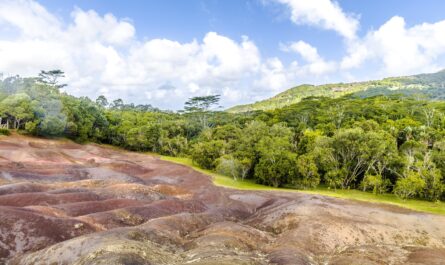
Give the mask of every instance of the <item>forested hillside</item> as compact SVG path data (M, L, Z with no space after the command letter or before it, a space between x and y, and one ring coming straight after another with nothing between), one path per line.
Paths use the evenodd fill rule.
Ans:
M189 156L200 167L217 171L237 179L251 179L258 183L278 187L292 187L306 190L323 184L333 189L361 189L376 193L393 192L401 198L420 198L433 201L445 198L444 188L445 164L445 101L430 101L416 97L392 95L388 96L331 98L327 97L311 97L289 106L271 111L258 111L238 114L211 111L211 106L218 104L219 96L192 98L185 105L184 112L176 113L161 111L148 105L125 104L121 99L109 103L103 95L94 101L85 97L78 98L60 92L57 77L63 74L59 72L43 72L39 78L10 77L0 82L0 115L2 128L17 129L20 133L49 137L67 137L79 142L89 141L110 144L136 151L147 151L174 156ZM416 82L421 86L421 76L417 76ZM4 134L8 134L8 129L1 129ZM443 82L439 77L438 83Z
M321 85L317 86L311 85L301 85L285 91L271 98L251 104L236 106L227 110L230 112L243 112L257 110L270 110L283 107L300 102L303 98L321 96L333 98L337 98L347 95L355 95L361 97L368 97L378 95L400 95L425 97L429 99L445 99L445 70L431 74L423 74L411 76L387 78L382 80L351 83L342 83Z

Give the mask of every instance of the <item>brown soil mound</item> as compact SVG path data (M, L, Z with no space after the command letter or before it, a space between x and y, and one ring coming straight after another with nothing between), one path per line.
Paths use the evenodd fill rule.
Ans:
M0 138L0 264L143 264L290 264L361 264L445 264L445 217L419 213L392 206L364 203L296 193L232 190L213 186L210 178L187 167L162 161L155 157L94 145L79 145L68 141L46 140L15 135Z

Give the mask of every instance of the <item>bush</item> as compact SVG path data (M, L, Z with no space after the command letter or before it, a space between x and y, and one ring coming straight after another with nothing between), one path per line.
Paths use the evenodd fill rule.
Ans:
M275 187L279 187L290 182L288 181L296 178L295 173L295 159L296 161L295 155L289 152L283 152L283 153L275 155L273 159L266 156L260 158L259 163L255 166L254 173L255 180L260 183L271 186Z
M347 171L344 169L335 169L327 172L324 176L324 180L326 184L327 184L329 188L333 188L335 190L341 187L344 179L347 174Z
M389 180L388 179L384 179L381 175L377 174L378 175L367 174L361 183L364 192L365 191L369 189L373 190L373 194L379 194L384 193L388 190L388 186L391 184Z
M307 155L302 155L297 158L296 163L296 169L297 173L292 181L294 185L298 188L306 189L311 188L315 188L319 185L320 181L320 177L318 171L318 169L313 156Z
M10 135L11 134L9 130L4 128L0 128L0 135Z
M241 162L232 156L226 156L228 155L218 158L216 162L217 166L216 167L216 171L220 174L232 177L235 180L242 177L242 166Z
M199 142L194 145L191 152L191 156L194 163L205 169L214 169L216 165L217 159L224 153L225 147L225 142L221 140L212 140L214 141L203 142Z
M400 198L405 200L406 199L411 198L419 194L424 188L426 184L424 180L417 174L419 173L411 172L411 174L404 178L399 179L396 183L395 190L394 188L394 193Z

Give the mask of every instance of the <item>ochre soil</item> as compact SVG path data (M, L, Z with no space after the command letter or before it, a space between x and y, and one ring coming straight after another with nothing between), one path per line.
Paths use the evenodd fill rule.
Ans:
M67 141L46 140L15 135L8 137L0 137L0 264L108 264L290 264L358 264L445 264L445 217L415 212L392 206L366 203L291 192L239 191L214 186L210 178L187 167L160 160L153 156L138 154L92 144L80 145Z

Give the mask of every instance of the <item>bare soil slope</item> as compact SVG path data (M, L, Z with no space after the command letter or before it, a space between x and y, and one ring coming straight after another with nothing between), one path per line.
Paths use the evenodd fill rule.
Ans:
M392 206L371 204L297 193L248 191L231 190L214 186L210 178L187 167L162 161L155 157L93 145L79 145L66 141L44 140L15 135L8 137L0 137L0 264L212 264L429 264L445 264L445 217L414 212Z

